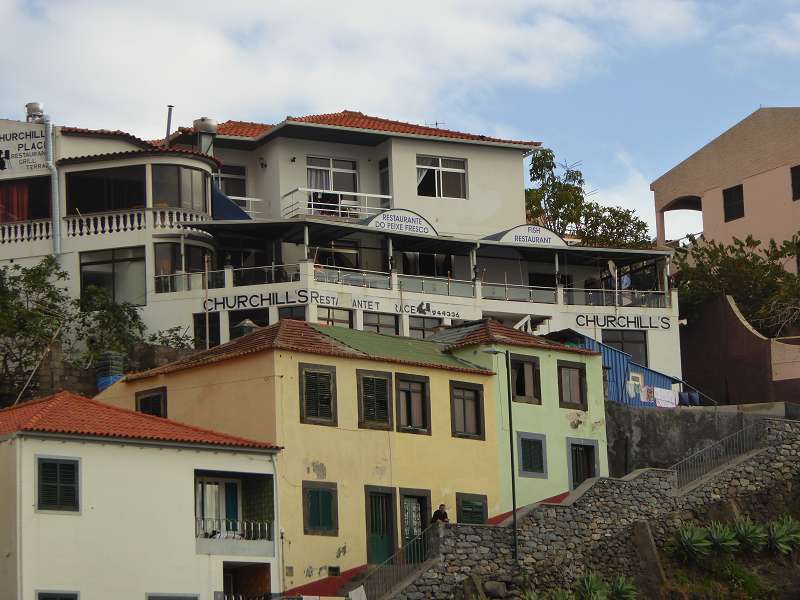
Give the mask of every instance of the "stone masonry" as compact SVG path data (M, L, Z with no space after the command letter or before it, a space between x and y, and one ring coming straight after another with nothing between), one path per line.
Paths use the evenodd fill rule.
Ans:
M520 512L518 531L520 566L514 565L512 559L513 531L507 526L448 525L443 528L438 561L396 596L405 600L458 598L465 578L475 575L483 580L506 581L525 579L538 591L571 587L579 576L592 569L606 577L616 574L638 576L639 562L632 539L633 525L639 521L648 521L658 544L664 544L679 523L691 520L702 520L723 501L734 501L744 514L763 520L782 513L797 500L797 483L800 479L800 421L768 420L767 447L743 456L686 489L676 491L675 471L654 469L636 471L621 479L601 478L585 482L561 504L536 504Z

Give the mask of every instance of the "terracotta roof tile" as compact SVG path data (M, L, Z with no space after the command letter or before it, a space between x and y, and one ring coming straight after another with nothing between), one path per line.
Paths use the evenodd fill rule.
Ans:
M143 148L151 148L153 145L160 145L161 140L157 140L155 144L152 142L145 140L126 132L119 130L93 129L65 126L60 127L61 135L69 135L93 137L120 138L139 146Z
M238 437L186 425L169 420L111 406L70 392L63 391L53 395L21 404L17 406L0 410L0 434L28 433L44 433L174 443L195 444L264 450L279 450L280 448L271 444Z
M146 149L104 153L92 155L72 156L59 159L56 164L67 164L84 162L114 160L122 158L127 158L145 156L162 155L160 154L186 156L200 159L205 161L214 168L219 168L220 162L211 156L190 150L177 147L171 147L148 145Z
M527 347L589 355L594 355L599 353L588 350L565 345L522 331L507 326L493 319L488 318L477 321L469 322L459 326L444 330L434 335L432 340L446 343L448 351L476 345L490 345L494 344Z
M274 125L242 121L228 120L218 125L217 135L235 137L258 138L274 128Z

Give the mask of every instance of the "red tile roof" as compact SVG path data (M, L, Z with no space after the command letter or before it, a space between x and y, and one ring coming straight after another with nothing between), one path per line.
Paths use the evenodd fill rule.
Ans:
M122 139L143 148L151 148L155 143L147 141L131 134L120 130L93 129L65 126L60 127L61 135L70 135L92 137L96 137L115 138ZM156 141L156 146L161 141Z
M62 158L57 161L57 165L85 162L103 161L137 157L158 155L185 156L200 159L207 163L213 168L219 168L221 163L218 160L211 156L190 150L174 146L170 147L149 145L147 149L114 152L91 155L73 156Z
M345 110L340 112L299 117L287 117L287 121L351 128L419 136L425 136L463 140L529 146L534 147L540 146L540 142L510 140L414 124L366 115L361 112Z
M325 326L313 326L304 321L282 319L277 323L213 348L199 352L171 363L142 372L127 374L124 380L129 381L147 378L210 364L267 350L280 350L346 358L353 358L448 370L481 374L488 374L492 372L465 363L463 368L445 365L423 360L412 360L387 356L374 356L349 346L324 332ZM365 335L378 335L366 332Z
M247 439L186 425L169 420L111 406L70 392L63 391L53 395L21 404L17 406L0 410L0 434L26 433L43 433L160 442L207 445L260 450L279 450L280 448L271 444Z
M595 355L599 353L588 350L565 345L522 331L507 326L493 319L487 318L477 321L468 323L443 331L439 334L434 335L432 339L447 344L448 351L476 345L506 345L527 347L589 355Z
M260 137L275 127L274 125L259 123L240 121L228 120L218 125L217 134L223 136L241 137L250 138L256 138Z

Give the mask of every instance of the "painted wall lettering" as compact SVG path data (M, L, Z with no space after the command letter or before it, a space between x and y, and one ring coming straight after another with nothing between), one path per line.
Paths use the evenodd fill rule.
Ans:
M339 306L339 299L336 294L328 293L321 293L314 290L300 289L290 291L244 294L214 298L210 298L204 301L203 308L206 312L214 312L222 310L234 310L298 304L319 304L329 306Z
M575 326L582 327L619 328L642 329L658 329L667 330L671 328L671 317L663 316L627 315L602 315L578 314L575 318Z

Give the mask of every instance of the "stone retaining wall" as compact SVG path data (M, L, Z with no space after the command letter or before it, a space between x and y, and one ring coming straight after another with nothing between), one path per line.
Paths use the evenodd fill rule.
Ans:
M439 562L397 597L407 600L435 599L442 600L456 597L464 579L473 574L483 579L509 582L523 577L538 590L571 587L577 577L591 569L607 576L620 573L635 577L640 568L632 540L633 524L638 521L648 521L657 542L663 543L680 523L690 520L702 520L722 502L734 500L744 514L763 520L779 514L796 501L797 482L800 477L800 422L771 420L767 448L750 454L697 484L688 492L676 493L674 471L650 469L635 472L622 479L602 478L586 482L561 504L533 504L519 519L520 569L512 561L513 532L510 528L497 526L450 525L443 528Z

